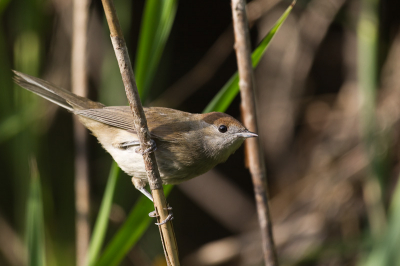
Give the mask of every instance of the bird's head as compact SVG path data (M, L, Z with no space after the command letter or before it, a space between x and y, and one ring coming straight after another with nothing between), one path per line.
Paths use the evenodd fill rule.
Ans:
M201 135L204 146L208 156L215 158L220 162L226 161L228 157L238 149L244 141L245 139L258 136L258 135L247 130L239 121L227 114L216 112L204 114L201 115L201 129L202 133Z

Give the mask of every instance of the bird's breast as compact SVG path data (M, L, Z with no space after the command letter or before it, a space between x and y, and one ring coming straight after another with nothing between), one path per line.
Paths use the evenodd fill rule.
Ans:
M167 143L161 141L157 143L158 147L156 153L157 163L164 183L169 184L177 184L200 175L203 174L213 168L218 162L213 159L208 157L201 151L199 151L200 147L186 143Z

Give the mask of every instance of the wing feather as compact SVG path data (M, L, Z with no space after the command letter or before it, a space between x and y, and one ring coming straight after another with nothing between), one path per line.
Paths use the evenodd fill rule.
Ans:
M183 133L192 129L192 125L190 122L192 117L191 114L177 110L167 108L155 107L145 108L144 109L147 120L149 129L153 137L163 140L173 141L176 137L178 132ZM110 107L107 107L95 109L75 110L74 113L82 116L108 125L126 130L130 132L135 133L132 114L129 106L114 106Z

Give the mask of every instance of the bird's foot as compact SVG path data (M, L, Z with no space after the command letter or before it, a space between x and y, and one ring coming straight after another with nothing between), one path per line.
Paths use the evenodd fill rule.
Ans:
M142 152L141 148L136 148L135 152L140 154L143 155L147 153L156 151L157 150L157 146L155 141L152 139L151 138L148 144L149 145L151 146Z
M172 211L172 207L168 206L169 207L165 208L166 210L170 211L166 219L163 221L159 223L154 223L159 226L165 224L169 221L173 220L174 219ZM149 217L155 218L159 217L159 216L156 211L154 211L149 213Z

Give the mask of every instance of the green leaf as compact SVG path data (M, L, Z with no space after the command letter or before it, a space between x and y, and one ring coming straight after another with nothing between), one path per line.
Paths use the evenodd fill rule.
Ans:
M239 79L237 71L223 87L212 100L207 106L202 113L214 112L212 111L224 112L229 106L239 92ZM276 33L282 25L290 13L294 5L294 1L286 10L283 14L278 20L273 27L264 38L252 54L252 64L254 69L257 66L260 60L269 46L272 39Z
M170 33L175 16L177 7L177 0L147 0L146 2L139 39L138 49L136 54L135 75L138 88L141 99L144 100L148 94L151 82L154 78L155 73L167 40Z
M118 265L131 248L137 242L147 229L151 222L151 221L155 221L154 219L149 217L148 214L150 212L155 208L152 202L144 196L142 195L137 202L131 211L127 219L123 225L114 237L106 249L101 257L95 265L98 266L109 266ZM169 186L164 186L164 193L167 197L173 187L172 185L167 185Z
M37 170L36 162L33 161L31 164L31 177L32 175L29 191L29 195L27 204L26 233L26 237L28 252L28 265L33 266L42 266L46 265L45 256L44 227L43 214L42 205L43 207L42 197L39 174Z
M93 233L91 238L88 255L87 261L86 265L93 265L98 257L103 244L108 224L109 216L116 186L120 171L120 169L117 164L113 162L104 194L97 219L95 225Z

